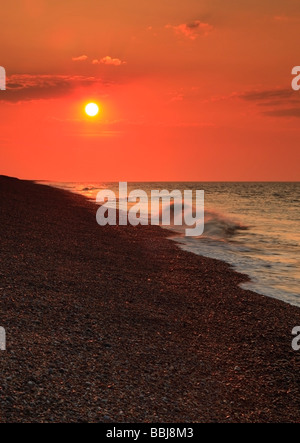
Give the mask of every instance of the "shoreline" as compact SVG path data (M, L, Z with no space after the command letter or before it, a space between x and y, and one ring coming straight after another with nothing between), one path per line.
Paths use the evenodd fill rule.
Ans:
M249 277L248 282L242 284L242 288L265 296L281 300L293 306L300 307L296 278L291 275L293 266L284 267L284 262L296 260L295 253L292 257L286 249L287 245L282 237L281 244L277 242L276 248L272 250L272 234L265 243L258 242L258 237L263 232L251 232L253 227L265 224L257 213L257 223L254 223L253 216L250 225L246 220L245 208L242 208L241 215L238 217L230 213L230 208L214 211L211 198L210 204L205 213L207 218L204 235L199 239L191 237L185 237L182 232L182 228L178 229L174 226L159 226L163 229L167 229L170 233L169 240L174 238L179 248L191 253L225 262L231 266L233 270ZM57 189L63 189L84 197L89 201L94 203L98 209L100 205L96 204L97 193L108 187L98 183L61 183L60 182L36 182L48 185ZM135 188L146 189L149 199L151 191L146 183L133 184ZM120 184L113 183L108 186L116 193L120 192ZM290 226L289 232L295 232L295 240L297 237L296 226ZM164 187L162 183L155 183L154 188ZM272 259L275 255L280 259L276 264ZM199 184L193 183L193 188L197 190ZM243 235L241 242L239 238L244 231L247 237ZM254 206L253 211L255 215L258 209ZM128 192L132 191L132 187L129 182L129 187ZM182 189L174 183L173 187ZM266 247L261 249L261 243ZM148 218L148 225L152 222ZM275 240L273 231L273 242ZM259 270L264 270L263 274Z
M7 330L7 352L1 354L1 371L0 422L149 422L153 423L232 422L299 422L299 371L300 355L291 349L292 330L299 322L299 309L284 302L243 289L238 285L249 281L248 277L236 272L225 262L185 252L174 242L169 240L170 232L154 226L101 227L97 225L95 205L81 196L45 185L0 176L1 209L0 292L0 325Z

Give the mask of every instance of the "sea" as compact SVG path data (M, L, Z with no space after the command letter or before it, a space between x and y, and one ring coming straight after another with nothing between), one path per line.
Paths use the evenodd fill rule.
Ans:
M250 281L242 285L244 289L249 289L263 295L282 300L293 305L300 306L300 182L193 182L140 182L136 183L128 183L128 193L134 190L144 190L150 196L152 190L180 190L183 195L184 190L204 190L205 196L205 223L204 234L199 237L185 237L183 227L170 225L170 240L176 241L181 248L192 253L224 261L228 263L236 270L250 277ZM41 182L52 186L82 195L96 203L96 197L99 191L106 189L114 191L117 202L119 198L119 183L65 183Z

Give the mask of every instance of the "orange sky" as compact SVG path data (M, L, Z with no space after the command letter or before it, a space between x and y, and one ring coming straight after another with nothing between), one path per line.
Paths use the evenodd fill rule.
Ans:
M1 4L0 27L1 31L0 66L6 67L8 79L7 91L0 91L0 173L30 179L65 181L232 180L299 180L300 112L300 92L291 90L292 68L300 64L299 44L300 4L299 0L139 0L14 0ZM90 101L96 101L101 107L101 114L93 120L84 115L84 106Z

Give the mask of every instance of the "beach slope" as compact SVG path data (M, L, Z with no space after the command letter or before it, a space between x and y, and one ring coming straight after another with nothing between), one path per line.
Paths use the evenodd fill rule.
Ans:
M243 290L238 285L248 278L237 274L225 263L184 252L166 238L169 233L157 227L99 227L96 222L96 207L82 197L49 187L0 176L0 325L7 330L7 352L0 352L0 422L299 422L299 384L300 354L291 350L292 329L300 323L300 310L283 302Z

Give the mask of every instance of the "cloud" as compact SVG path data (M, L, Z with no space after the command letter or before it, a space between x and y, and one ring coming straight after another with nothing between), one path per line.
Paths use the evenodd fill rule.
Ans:
M55 98L69 94L73 90L78 87L87 86L94 84L101 83L103 86L99 78L83 76L59 75L33 75L24 74L20 75L12 75L7 80L7 90L0 93L0 101L15 103L27 101L49 99Z
M185 94L179 93L178 94L174 94L170 100L172 102L178 102L183 101L185 96L183 95Z
M84 55L80 55L82 56L74 57L73 56L72 61L76 62L79 61L84 61L88 60L88 56Z
M245 100L250 101L273 101L274 99L278 100L279 99L286 99L290 98L294 95L294 91L291 89L276 89L274 90L252 91L240 95L239 97Z
M114 66L120 66L126 64L126 62L118 58L113 58L109 56L106 56L99 60L97 59L92 60L92 64L94 65L98 65L102 64ZM80 55L82 56L74 57L73 56L72 61L76 62L80 62L87 61L89 57L85 55Z
M203 22L199 20L195 20L195 21L185 24L181 24L176 26L170 25L166 25L167 30L168 29L172 29L178 34L184 35L186 37L192 40L194 40L201 36L207 37L213 30L213 26L207 23Z
M295 23L299 21L299 17L295 16L278 15L273 17L273 20L278 23Z
M284 118L295 117L300 117L300 96L291 89L277 89L273 90L252 91L238 95L239 98L245 101L252 102L257 106L266 108L267 110L263 111L261 114L265 116L274 117L280 117Z
M121 60L117 58L113 58L109 56L107 56L99 60L96 60L98 59L93 60L92 64L97 65L102 64L114 66L120 66L126 64L126 62Z
M293 117L300 118L300 108L290 108L288 109L282 109L267 111L263 113L264 115L274 117Z

